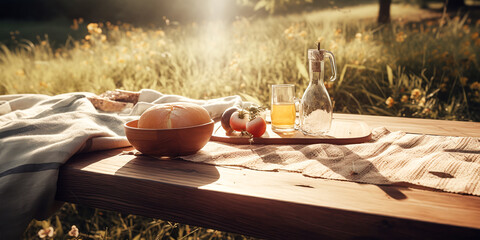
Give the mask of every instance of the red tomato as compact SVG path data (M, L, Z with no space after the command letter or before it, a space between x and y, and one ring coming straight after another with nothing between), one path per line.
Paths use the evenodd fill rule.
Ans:
M248 121L248 115L246 112L242 111L237 111L232 114L230 118L230 125L233 130L238 131L245 131L246 129L246 125Z
M267 124L266 125L266 121L261 117L256 117L256 118L250 121L246 124L246 131L250 133L254 137L260 137L265 133Z

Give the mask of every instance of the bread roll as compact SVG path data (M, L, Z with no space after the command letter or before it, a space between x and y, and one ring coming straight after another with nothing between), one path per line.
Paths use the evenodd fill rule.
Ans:
M209 123L211 120L210 116L207 110L201 106L191 103L169 103L165 104L161 104L153 106L146 110L141 116L138 122L138 128L157 129L166 129L188 127Z

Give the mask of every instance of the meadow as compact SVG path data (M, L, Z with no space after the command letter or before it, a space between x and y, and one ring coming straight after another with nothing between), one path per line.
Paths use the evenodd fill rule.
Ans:
M293 14L255 19L240 17L232 22L209 22L182 24L166 18L162 27L138 27L125 23L91 23L76 18L70 29L85 32L82 38L70 38L61 47L53 47L46 35L35 41L17 39L16 47L0 46L0 94L35 93L53 95L67 92L84 91L100 94L108 90L121 89L133 91L148 88L169 94L176 94L199 99L206 99L239 94L244 99L269 107L269 85L280 83L294 83L297 87L297 98L301 96L308 83L307 49L315 47L317 42L335 54L339 78L334 82L325 82L326 86L335 104L334 112L472 121L480 121L480 22L466 15L448 16L418 22L396 19L389 25L379 26L371 19L350 18L348 12L341 18L331 19L317 12L305 14ZM99 210L66 203L59 212L46 221L33 221L23 236L27 239L38 238L38 231L52 226L55 230L55 239L75 238L68 235L72 225L77 225L81 239L243 239L247 237L223 232L137 216Z

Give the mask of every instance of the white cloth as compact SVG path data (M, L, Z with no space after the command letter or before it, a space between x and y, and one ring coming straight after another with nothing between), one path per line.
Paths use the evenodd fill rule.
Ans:
M242 104L241 98L237 96L208 100L195 100L179 96L162 94L152 90L141 90L140 100L130 114L123 115L103 113L96 110L86 97L93 93L72 93L53 96L32 94L6 95L0 96L0 239L19 239L23 231L33 217L40 218L48 217L53 206L59 167L76 153L90 151L123 147L130 145L125 137L123 125L126 121L136 119L147 107L157 103L176 102L193 102L204 106L209 111L213 118L219 117L224 110L230 106Z
M222 113L229 107L233 106L246 107L252 104L245 102L243 104L241 97L236 95L227 97L208 100L199 100L191 99L186 97L175 95L171 95L163 94L153 90L148 89L144 89L140 91L139 101L134 107L130 114L131 115L141 115L145 110L154 105L158 104L176 102L187 102L196 104L201 105L208 111L212 119L215 119L221 117Z

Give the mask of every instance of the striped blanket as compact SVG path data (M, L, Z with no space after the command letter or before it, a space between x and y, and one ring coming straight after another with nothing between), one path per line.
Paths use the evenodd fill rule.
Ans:
M124 134L123 125L127 120L135 119L146 109L154 104L179 101L196 103L204 106L210 113L212 118L219 117L224 110L232 105L241 104L241 99L237 96L208 100L196 100L174 95L165 95L152 90L142 90L137 104L127 114L105 113L97 110L87 98L95 96L91 93L71 93L53 96L33 94L9 95L0 96L0 239L19 239L25 228L33 218L42 219L48 217L56 208L55 200L56 184L59 167L76 153L129 146Z

